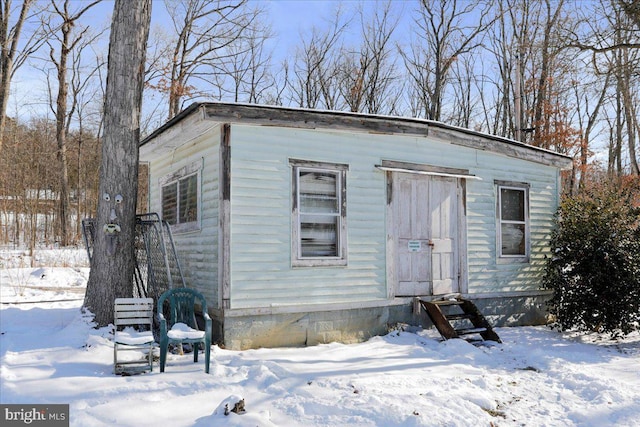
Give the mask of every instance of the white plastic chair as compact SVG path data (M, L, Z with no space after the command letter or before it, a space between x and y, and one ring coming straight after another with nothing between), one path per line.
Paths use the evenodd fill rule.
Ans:
M116 298L114 308L114 323L115 327L114 342L114 375L153 371L153 350L155 342L153 334L153 322L154 304L152 298ZM120 358L118 352L129 351L147 352L144 358Z

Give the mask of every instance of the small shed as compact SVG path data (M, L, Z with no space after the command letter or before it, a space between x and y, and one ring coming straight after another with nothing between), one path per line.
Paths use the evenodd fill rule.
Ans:
M158 213L170 224L187 284L205 294L214 323L214 339L231 349L305 345L335 341L354 342L385 333L396 323L424 324L424 314L416 312L415 298L429 299L457 293L473 301L495 326L537 324L546 322L544 302L548 295L540 285L561 187L561 171L573 167L569 157L511 140L428 120L351 113L229 103L195 103L140 142L140 159L149 166L149 211Z

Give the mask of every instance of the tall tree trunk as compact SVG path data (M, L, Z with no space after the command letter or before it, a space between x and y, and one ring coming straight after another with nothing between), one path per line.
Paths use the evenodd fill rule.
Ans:
M590 148L591 134L598 122L598 118L599 112L603 105L608 92L609 84L611 80L612 76L610 73L606 75L604 83L601 90L599 92L599 96L591 113L590 114L587 108L586 114L587 122L584 128L581 124L580 153L580 162L579 166L580 174L580 178L578 184L578 189L582 189L586 188L589 156L591 151ZM580 108L580 102L578 93L576 91L577 99L576 105Z
M617 82L616 105L616 134L614 144L613 155L609 162L613 166L611 170L612 172L611 177L618 177L622 171L622 153L624 122L623 115L624 117L621 92L622 88L619 76Z
M557 52L557 48L552 48L552 33L556 26L561 11L563 6L564 0L560 0L557 4L556 10L552 13L551 7L552 3L548 0L546 1L547 15L547 19L541 49L542 54L540 66L540 75L538 79L537 86L536 101L534 111L534 119L533 123L534 127L534 144L543 148L550 148L547 141L543 142L543 135L548 134L548 119L545 115L545 106L548 102L548 96L550 68Z
M16 55L18 43L23 24L33 0L23 0L19 16L14 27L9 28L11 0L0 0L3 4L0 7L1 14L0 19L0 35L1 39L0 54L0 153L2 150L2 144L6 120L6 112L10 90L10 85L11 79L14 69L14 60Z
M100 1L94 0L76 13L70 14L69 10L70 0L65 0L64 4L59 4L52 0L52 5L62 20L60 46L60 54L58 60L54 56L54 48L51 46L50 57L57 70L58 88L55 111L56 121L57 156L59 163L59 186L58 221L61 246L67 246L69 242L70 211L68 166L66 141L69 130L70 116L76 107L72 103L71 112L68 115L67 102L69 85L67 78L67 65L69 56L82 38L86 30L81 31L72 41L72 31L76 22L83 14ZM74 92L74 104L77 96Z
M60 239L60 245L64 247L68 245L69 193L68 164L67 157L66 136L67 96L68 92L67 73L67 61L70 51L69 40L72 24L71 22L64 22L62 28L62 41L59 62L55 63L57 67L58 89L56 104L56 124L57 158L59 162L59 175L60 173L59 188L58 215Z
M636 147L636 131L638 128L636 115L634 113L635 109L629 91L629 82L625 86L624 99L626 120L627 122L627 132L630 166L631 174L636 175L640 175L640 170L637 159L635 145Z
M107 83L104 113L104 133L100 179L96 232L89 279L84 303L84 307L94 313L98 327L113 323L113 300L118 297L131 297L133 293L135 214L137 193L138 147L140 136L140 115L144 77L146 46L148 40L151 12L151 0L115 0L110 40Z
M630 88L633 70L628 52L625 51L620 54L625 56L620 72L621 83L624 112L626 120L629 156L630 164L631 174L636 175L640 175L640 172L637 160L635 147L636 143L637 118L636 118L634 102Z

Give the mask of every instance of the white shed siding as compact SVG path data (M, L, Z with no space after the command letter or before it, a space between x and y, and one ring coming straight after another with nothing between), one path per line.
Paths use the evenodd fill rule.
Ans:
M173 236L187 286L197 289L203 293L210 308L216 308L218 304L218 216L219 194L219 153L220 131L217 127L203 135L186 143L167 153L154 158L150 165L151 174L150 189L150 211L161 214L161 189L159 180L183 167L196 163L200 163L200 210L199 215L201 222L200 230L183 233L174 232Z
M384 175L372 167L380 158L368 158L360 152L362 148L361 135L266 127L234 126L231 131L232 220L231 253L232 265L231 308L237 308L292 304L315 304L386 299L385 268L385 196ZM347 197L348 267L291 268L291 215L292 173L289 158L335 163L346 163L350 165L347 175Z
M558 180L556 169L550 167L486 153L478 153L478 163L483 169L476 172L484 180L469 182L467 188L468 259L469 269L469 293L482 293L528 291L538 289L545 256L548 252L547 244L553 225L553 217L558 201L558 194L557 190ZM531 250L530 263L500 263L496 251L496 186L493 180L523 182L530 184L529 199Z
M557 169L425 138L409 136L242 125L233 125L231 131L231 281L231 308L265 307L282 305L325 304L383 299L387 297L386 270L386 175L373 167L384 159L464 169L481 177L482 181L471 180L467 182L468 260L469 293L480 293L527 290L535 290L547 249L536 240L548 237L557 200ZM292 268L290 248L291 228L291 177L290 158L332 163L348 164L347 189L348 267ZM531 264L500 264L496 256L496 197L494 180L526 182L530 185L531 240Z

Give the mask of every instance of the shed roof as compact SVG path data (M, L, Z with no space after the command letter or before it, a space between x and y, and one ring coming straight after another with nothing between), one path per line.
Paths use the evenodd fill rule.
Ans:
M166 132L189 118L196 119L191 129L203 131L217 123L243 123L270 126L311 129L327 129L385 134L431 137L450 143L480 150L494 152L508 156L569 170L573 166L571 157L549 150L533 146L514 140L426 119L365 114L359 113L236 103L214 102L205 102L192 104L141 141L140 147L149 144Z

